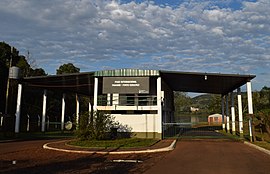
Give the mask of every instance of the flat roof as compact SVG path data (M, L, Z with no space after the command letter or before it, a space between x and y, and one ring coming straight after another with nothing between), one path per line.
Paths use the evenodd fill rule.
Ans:
M80 94L93 96L94 77L113 76L161 76L163 80L167 83L170 88L174 91L190 92L205 93L220 94L224 95L244 85L249 81L256 77L255 75L226 74L216 73L185 72L174 71L152 70L119 69L121 70L109 70L105 71L89 72L69 74L53 75L47 76L27 77L23 78L23 81L26 85L44 89L48 89L59 90Z
M77 73L69 74L53 75L45 76L27 77L23 78L23 82L28 86L44 89L58 90L67 92L76 93L80 94L93 96L93 92L94 78L93 79L94 72L87 72L85 73Z
M249 81L250 81L257 76L253 75L249 75L231 74L209 73L189 72L167 71L160 71L161 75L161 76L165 82L169 85L172 90L177 91L190 92L205 93L220 94L225 95L230 92L244 85Z

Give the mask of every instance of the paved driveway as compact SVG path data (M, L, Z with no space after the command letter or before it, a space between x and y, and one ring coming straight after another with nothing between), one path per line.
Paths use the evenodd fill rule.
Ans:
M119 155L96 155L77 154L53 151L41 148L44 143L56 140L36 140L34 141L25 141L0 143L0 173L14 173L18 174L27 173L37 173L42 174L55 173L59 174L64 173L85 173L102 174L121 173L140 174L144 172L152 174L166 173L189 174L209 174L213 173L218 174L250 174L270 174L270 155L265 154L242 143L227 141L214 140L194 141L181 141L177 143L175 150L167 153L141 154ZM113 163L110 161L119 159L139 160L143 163ZM12 164L15 159L16 164Z
M244 144L239 142L226 141L214 140L206 140L202 141L182 141L178 142L174 151L170 153L161 161L160 161L144 173L149 174L162 174L167 173L174 174L197 174L233 174L270 174L270 156Z

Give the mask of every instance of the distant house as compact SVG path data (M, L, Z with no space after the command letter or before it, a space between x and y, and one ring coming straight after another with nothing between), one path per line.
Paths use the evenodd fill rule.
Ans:
M222 115L220 114L211 114L213 115L209 115L208 118L208 124L211 125L222 124ZM226 116L224 116L224 122L226 122Z
M190 107L190 111L192 112L196 112L199 111L199 108L194 107Z

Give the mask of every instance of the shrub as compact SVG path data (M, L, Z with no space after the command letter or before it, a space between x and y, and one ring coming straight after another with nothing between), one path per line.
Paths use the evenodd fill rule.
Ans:
M96 111L91 113L87 112L81 113L78 127L75 133L76 133L77 137L82 140L97 140L112 139L117 138L117 129L121 132L126 132L124 133L119 135L125 135L126 138L128 134L130 138L131 133L131 129L127 125L123 125L118 122L115 122L115 118L110 115L99 111Z

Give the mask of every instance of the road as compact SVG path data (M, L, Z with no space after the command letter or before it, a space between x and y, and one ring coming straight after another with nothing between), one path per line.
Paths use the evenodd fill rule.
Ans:
M42 148L43 144L54 140L32 140L30 141L24 141L0 143L0 173L11 173L20 174L25 173L29 174L34 173L44 174L53 173L82 173L103 174L120 173L139 174L143 173L148 174L162 174L166 173L175 174L173 173L182 174L228 174L232 173L243 174L270 174L270 156L259 151L242 143L238 142L218 140L188 141L178 141L175 150L165 153L143 154L117 155L91 155L67 153L48 150ZM139 160L143 163L114 163L112 161L118 159Z
M238 142L228 141L206 140L200 141L182 141L178 142L176 147L174 151L168 154L163 160L158 162L150 169L145 172L145 174L162 174L167 173L174 174L197 174L228 174L232 173L241 174L270 174L270 156L257 150L242 143Z
M90 173L93 174L117 174L122 173L141 174L167 155L168 153L137 154L117 155L113 155L83 154L60 152L48 150L42 148L43 144L54 141L59 141L57 140L32 140L30 141L22 141L0 142L0 173L19 174L37 174L35 173L44 174L62 174L67 173L71 174L75 173L86 174ZM143 161L143 163L124 163L112 162L115 160L134 160Z

